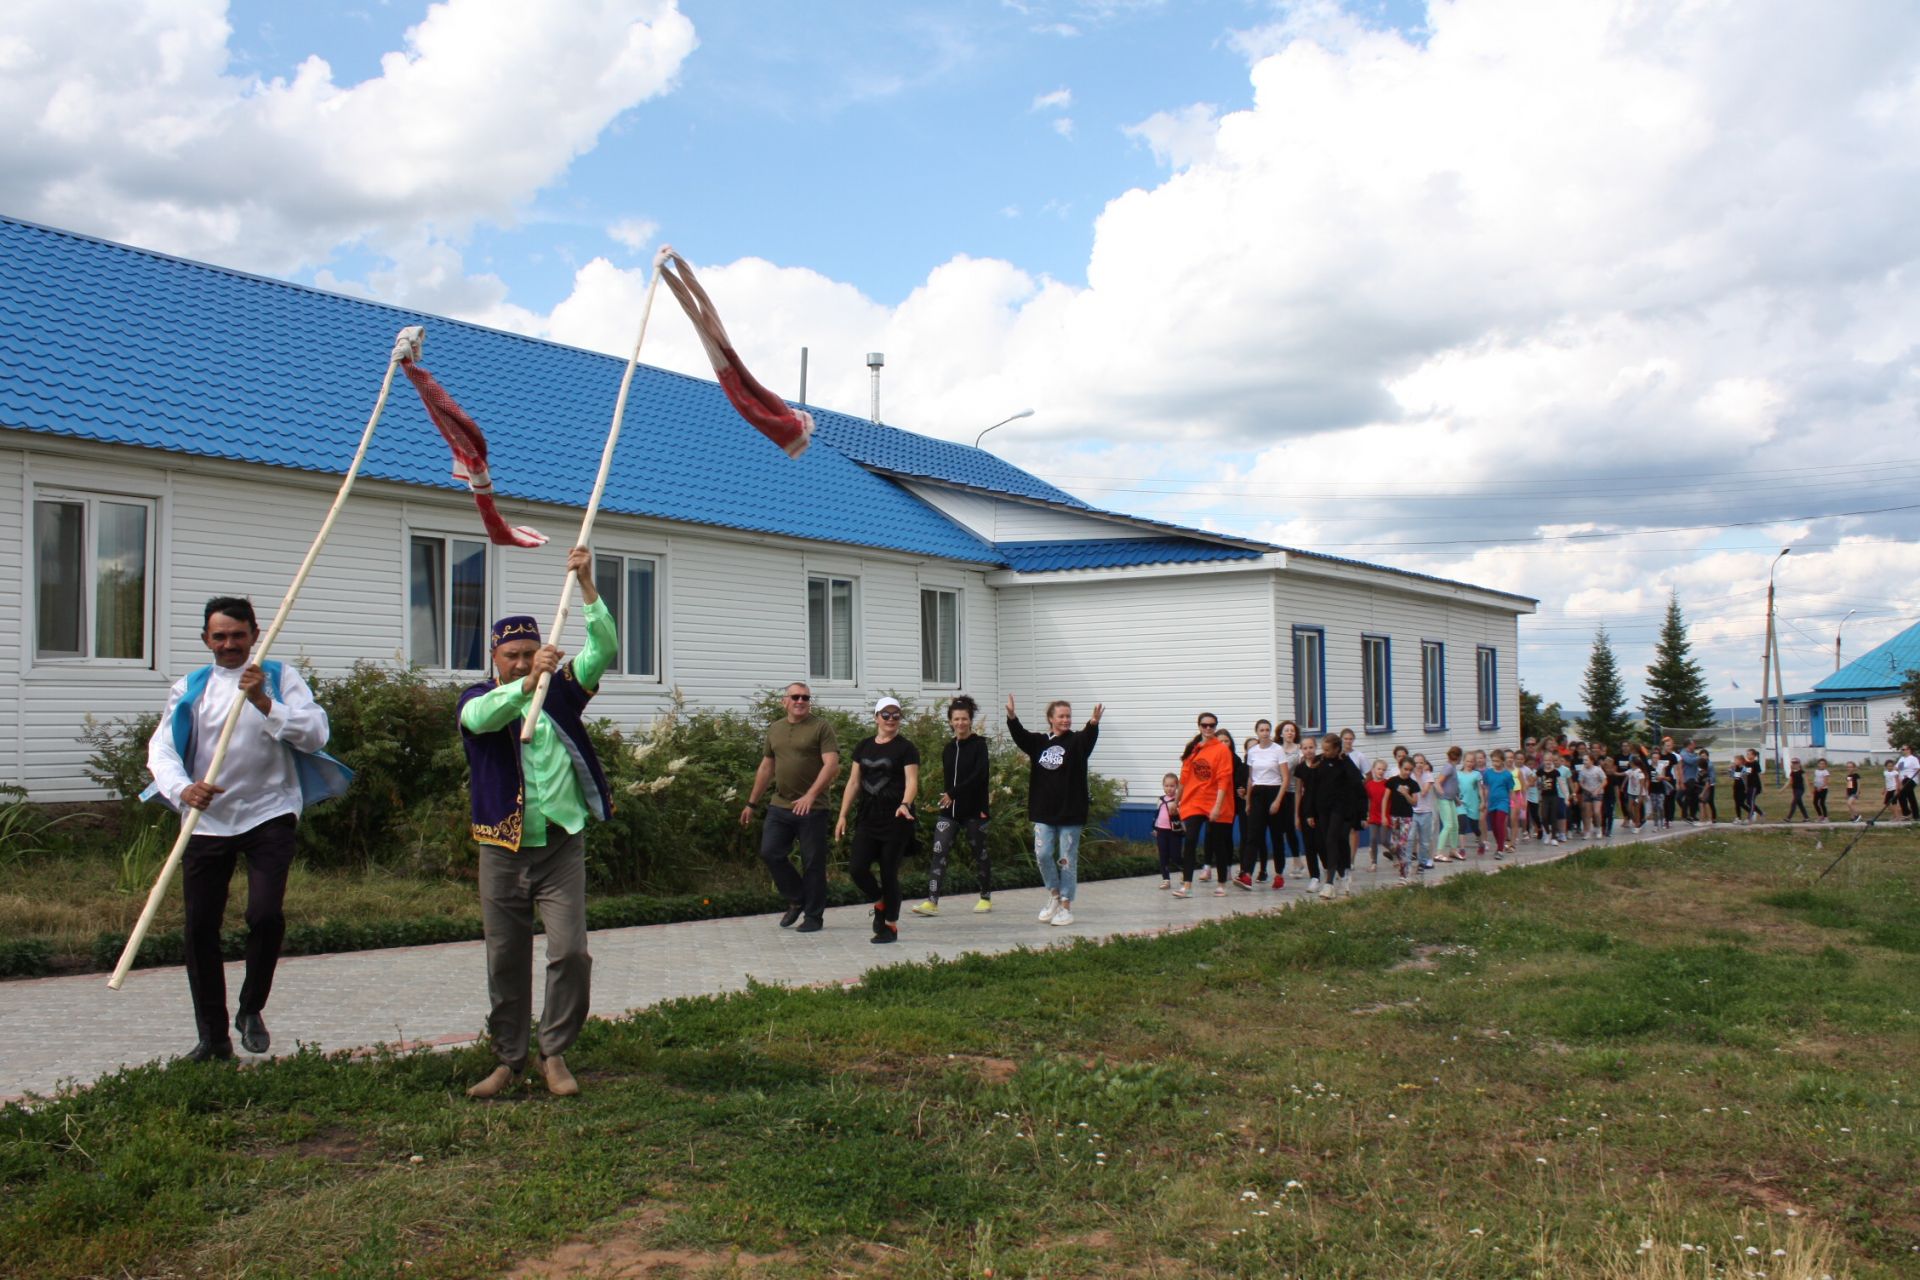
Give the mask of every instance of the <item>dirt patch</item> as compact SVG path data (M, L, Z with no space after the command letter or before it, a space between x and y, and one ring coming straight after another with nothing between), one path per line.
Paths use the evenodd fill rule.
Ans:
M1350 1014L1363 1016L1376 1015L1398 1009L1406 1009L1417 1008L1420 1002L1416 1000L1404 1000L1402 1001L1369 1003L1349 1010Z
M527 1261L506 1274L508 1280L655 1280L746 1274L775 1263L791 1266L800 1264L803 1256L793 1248L766 1255L732 1250L667 1249L648 1248L624 1232L601 1241L568 1243L542 1258Z
M1019 1063L1009 1059L963 1054L949 1056L949 1062L972 1071L989 1084L1003 1084L1012 1079L1019 1069Z
M1474 947L1451 944L1422 944L1414 946L1412 957L1390 966L1390 971L1432 971L1438 968L1438 958L1456 955L1474 955L1476 951Z
M1794 1200L1783 1190L1764 1181L1729 1177L1716 1180L1722 1188L1758 1205L1770 1213L1810 1220L1814 1216L1806 1206Z
M360 1164L375 1158L377 1145L370 1139L343 1127L329 1127L293 1143L271 1147L263 1151L263 1155L319 1159L341 1164Z

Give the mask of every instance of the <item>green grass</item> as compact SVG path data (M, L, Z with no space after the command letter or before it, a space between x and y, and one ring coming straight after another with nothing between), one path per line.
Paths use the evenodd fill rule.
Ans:
M1805 835L1706 836L1662 846L1586 851L1564 862L1143 939L880 970L854 991L757 988L733 998L682 1001L590 1028L570 1058L587 1091L566 1103L533 1092L475 1105L459 1093L487 1067L480 1050L354 1061L309 1054L258 1069L181 1065L130 1070L63 1100L0 1112L0 1275L482 1276L545 1258L540 1274L673 1274L995 1276L1895 1277L1920 1270L1920 1090L1914 1089L1920 1008L1901 925L1920 907L1920 832L1874 833L1825 884L1810 883L1831 854Z

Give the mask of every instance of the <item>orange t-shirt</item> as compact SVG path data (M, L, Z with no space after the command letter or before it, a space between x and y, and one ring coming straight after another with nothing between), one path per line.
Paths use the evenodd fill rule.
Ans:
M1234 776L1234 755L1223 740L1216 738L1201 743L1183 760L1181 772L1181 817L1211 817L1218 797L1224 792L1219 815L1223 822L1235 817Z

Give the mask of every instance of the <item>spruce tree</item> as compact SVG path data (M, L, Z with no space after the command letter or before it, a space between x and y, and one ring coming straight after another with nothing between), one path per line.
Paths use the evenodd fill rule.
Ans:
M1602 625L1596 632L1581 690L1587 712L1580 722L1586 742L1602 743L1615 752L1638 735L1638 728L1626 711L1626 698L1607 630Z
M1673 729L1694 730L1713 725L1713 711L1711 699L1702 669L1691 657L1691 644L1676 593L1670 593L1668 608L1655 649L1654 660L1647 669L1647 692L1642 701L1642 712L1648 723L1666 731Z

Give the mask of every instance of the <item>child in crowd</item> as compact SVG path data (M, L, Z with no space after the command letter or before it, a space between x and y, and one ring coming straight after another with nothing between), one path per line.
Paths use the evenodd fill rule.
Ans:
M1495 840L1495 858L1503 861L1509 846L1509 821L1515 779L1507 766L1507 755L1504 749L1495 749L1491 754L1491 767L1482 771L1485 821Z
M1806 808L1805 795L1807 781L1801 760L1797 758L1792 758L1789 775L1790 803L1785 820L1791 822L1797 809L1802 819L1809 822L1811 816Z
M1163 792L1158 802L1154 824L1154 831L1162 880L1159 888L1166 891L1171 888L1173 870L1179 865L1182 836L1183 832L1179 816L1179 779L1177 774L1169 773L1163 776Z
M1586 757L1578 772L1578 781L1584 818L1584 835L1588 840L1600 838L1603 828L1602 808L1604 801L1607 780L1599 751L1593 751Z
M1884 785L1883 796L1883 808L1893 808L1897 806L1899 780L1896 760L1890 756L1883 772Z
M1540 819L1540 794L1539 778L1532 762L1523 757L1519 773L1526 809L1519 839L1537 839Z
M1387 783L1387 761L1381 759L1373 761L1366 780L1367 802L1367 837L1371 858L1370 871L1378 872L1380 853L1389 830L1386 806L1389 789Z
M1407 876L1409 862L1418 852L1418 827L1415 816L1415 807L1420 796L1421 788L1415 776L1415 766L1412 757L1401 756L1397 775L1385 779L1389 847L1402 880Z
M1845 798L1851 821L1860 822L1858 794L1860 775L1857 762L1848 762L1846 766L1846 787Z
M1416 753L1412 758L1412 776L1418 787L1412 815L1414 829L1413 854L1421 871L1432 869L1434 865L1436 830L1436 779L1431 765L1423 754Z
M1459 776L1460 795L1459 810L1459 824L1461 848L1463 855L1467 837L1471 834L1476 844L1476 856L1484 856L1486 851L1483 826L1484 754L1476 750L1467 754Z
M1644 825L1646 816L1646 803L1647 775L1644 756L1637 754L1629 757L1625 781L1625 792L1627 804L1627 820L1629 832L1638 833Z
M1830 771L1826 758L1816 759L1812 782L1813 804L1815 813L1823 823L1831 821L1827 805L1830 777Z

